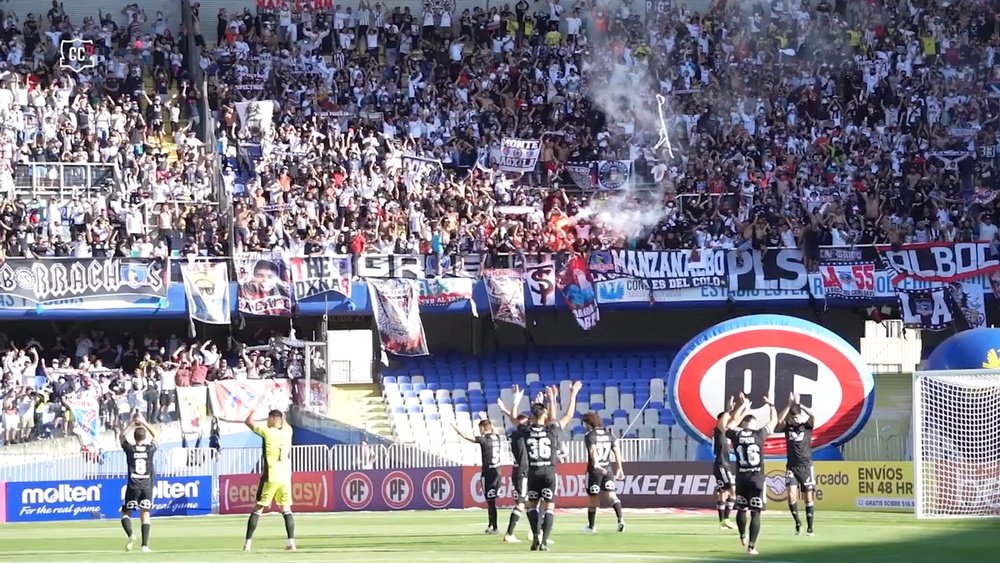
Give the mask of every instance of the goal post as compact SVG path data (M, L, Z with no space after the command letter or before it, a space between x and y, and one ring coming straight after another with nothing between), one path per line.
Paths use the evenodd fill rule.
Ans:
M916 514L918 518L967 518L1000 517L1000 370L916 371L913 376L913 453Z

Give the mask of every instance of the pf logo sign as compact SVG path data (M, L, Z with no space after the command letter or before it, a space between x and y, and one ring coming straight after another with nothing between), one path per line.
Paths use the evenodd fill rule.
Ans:
M393 471L384 478L382 485L382 492L383 500L389 508L397 510L408 507L413 498L414 490L414 485L410 476L403 472L399 471Z
M743 393L750 401L751 412L761 423L768 417L763 398L770 394L779 412L786 406L790 393L797 393L803 405L810 408L815 417L813 437L813 449L846 443L862 429L874 405L874 379L861 355L850 344L826 328L797 318L778 315L752 315L723 322L699 334L682 349L671 365L667 394L670 405L678 421L692 437L710 444L717 415L725 409L728 398ZM765 455L785 456L784 440L779 436L773 436L765 443Z
M439 509L448 507L454 499L455 495L455 482L451 475L442 470L433 470L428 473L423 480L422 489L424 500L431 508Z
M354 472L347 476L343 482L342 487L342 497L345 505L353 510L363 510L369 505L373 497L373 487L371 479L363 473Z

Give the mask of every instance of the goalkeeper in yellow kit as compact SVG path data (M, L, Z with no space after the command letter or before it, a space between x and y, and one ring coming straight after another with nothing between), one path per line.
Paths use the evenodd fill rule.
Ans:
M291 509L292 505L292 466L290 456L292 441L292 427L286 423L282 412L278 410L271 410L268 415L266 426L254 422L252 412L244 422L254 433L262 437L264 464L256 499L256 505L249 518L243 551L251 550L252 538L261 515L274 501L282 511L288 540L286 550L292 551L296 549L294 535L294 520Z

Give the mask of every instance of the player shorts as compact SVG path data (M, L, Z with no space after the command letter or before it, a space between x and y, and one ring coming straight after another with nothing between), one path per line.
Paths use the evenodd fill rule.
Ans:
M587 472L587 493L591 496L597 495L603 492L615 492L616 486L613 475L610 471L606 472L602 472L598 470L593 470Z
M734 474L729 466L717 463L713 465L713 472L716 482L715 492L717 493L733 488L735 483L735 478Z
M786 468L786 485L789 487L795 486L804 491L811 491L815 490L815 475L813 466L809 464L805 465L790 466Z
M738 509L748 509L752 511L764 511L766 508L766 499L765 484L763 478L759 480L749 479L742 479L736 478L736 497L735 504Z
M511 493L514 500L519 501L527 499L527 472L514 467L511 473Z
M494 469L483 469L481 476L484 496L487 500L492 499L496 499L498 496L501 484L501 477L498 469L492 468Z
M132 512L136 510L148 511L152 509L153 503L153 488L151 483L147 485L128 485L126 488L122 506L122 512Z
M257 506L269 507L274 502L281 509L291 508L292 504L292 484L287 482L262 481L258 488L256 502Z
M536 500L540 499L548 501L554 500L555 496L557 479L554 469L546 471L529 472L527 478L527 499L532 500Z

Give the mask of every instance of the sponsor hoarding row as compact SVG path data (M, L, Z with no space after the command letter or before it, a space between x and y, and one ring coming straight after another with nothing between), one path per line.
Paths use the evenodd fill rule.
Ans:
M296 472L293 477L292 494L296 512L426 510L485 507L479 467L457 467L343 472ZM815 465L818 509L845 511L912 511L914 506L912 463L820 462ZM6 497L6 509L0 516L0 522L30 522L118 517L125 479L99 479L58 482L10 483L0 487L0 502ZM627 476L617 483L617 492L627 508L713 508L715 484L710 462L639 462L626 464ZM211 476L160 478L154 489L153 516L203 515L213 512ZM259 474L220 475L218 513L239 514L250 512L256 498ZM560 508L587 507L585 465L580 462L560 465L557 493ZM773 461L766 477L768 501L781 504L787 499L782 462ZM498 505L511 506L509 469L505 469Z

